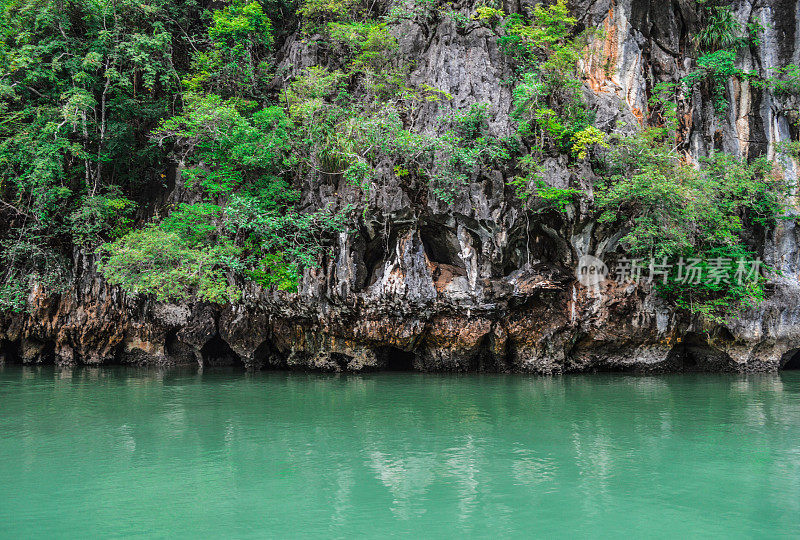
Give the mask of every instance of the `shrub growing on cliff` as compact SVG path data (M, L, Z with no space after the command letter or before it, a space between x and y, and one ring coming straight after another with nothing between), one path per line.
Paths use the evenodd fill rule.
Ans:
M104 240L115 239L126 233L133 224L132 214L137 204L127 198L114 193L85 198L80 206L69 217L71 228L71 234L75 244L92 248Z
M695 38L702 53L697 60L697 68L683 79L683 83L690 88L698 84L705 84L711 96L713 105L718 114L722 114L728 109L728 100L726 94L726 84L732 77L741 79L756 77L755 73L750 73L736 67L735 63L738 52L745 47L758 44L758 32L762 29L756 22L745 27L738 22L730 6L703 5L701 12L705 24Z
M191 96L184 114L165 120L152 136L161 143L172 141L187 167L183 172L188 187L201 191L206 202L180 205L157 226L135 232L103 247L104 258L99 268L110 281L134 292L151 293L163 301L194 297L213 302L234 301L238 294L235 277L239 276L284 289L294 289L302 265L314 265L320 251L321 233L341 226L341 219L325 211L300 215L292 207L299 196L282 175L295 164L292 123L280 107L268 107L248 113L240 110L238 100L210 96ZM159 242L165 245L163 254L155 249Z
M584 194L582 190L573 188L559 188L548 185L543 178L541 167L536 163L534 155L529 154L519 159L519 164L522 174L514 177L508 183L514 190L515 196L522 204L523 210L540 213L552 210L559 212L564 212L579 198Z
M782 210L787 190L781 175L766 158L759 158L749 163L726 154L716 153L701 161L699 170L684 162L665 140L663 130L651 128L636 136L617 140L605 160L608 176L596 189L597 204L601 213L599 221L623 227L627 232L620 241L631 256L676 261L680 258L709 260L721 258L752 260L755 255L747 246L745 231L757 227L771 227ZM660 291L681 306L714 318L763 297L762 280L744 287L734 283L701 283L689 285L670 282Z
M657 257L679 255L690 249L702 249L737 243L745 223L770 226L781 211L786 189L780 175L773 173L773 164L762 157L749 163L727 154L715 153L702 161L699 170L684 162L674 150L660 141L661 130L651 129L637 136L618 140L605 159L609 174L606 181L598 186L597 201L602 213L600 221L627 225L631 230L622 240L633 254Z
M226 278L226 271L233 269L232 261L236 258L237 252L229 242L219 243L213 246L192 245L174 231L167 232L162 227L149 227L131 233L117 241L104 247L100 252L102 257L98 267L110 283L118 285L129 292L151 294L160 301L175 301L196 297L201 300L213 302L235 301L238 297L238 291Z
M262 94L271 66L269 53L274 41L271 22L258 2L235 0L226 7L212 12L212 23L207 33L212 46L206 50L196 52L192 58L193 74L184 82L191 92L210 92L223 95L256 98Z
M130 224L134 203L142 203L161 182L162 156L146 143L148 132L180 102L180 59L185 49L195 44L200 13L195 5L166 0L153 3L125 0L115 2L12 0L0 3L0 217L8 226L0 230L0 258L16 268L8 270L4 283L13 283L15 299L28 295L20 292L34 281L43 282L53 292L66 284L67 268L75 246L88 248L121 234Z
M579 62L594 31L576 31L577 19L571 16L564 0L560 0L555 4L548 6L537 4L528 20L520 14L512 14L504 20L499 41L501 48L514 59L520 77L513 90L513 107L511 116L517 121L520 136L532 141L534 148L554 147L562 152L571 153L579 133L587 134L594 118L587 108L582 95L582 82L580 78ZM573 153L580 156L585 152L583 148Z
M743 45L742 26L736 19L730 6L720 6L711 5L702 7L701 12L704 16L704 22L695 39L702 51L711 51L727 49L735 49Z
M0 284L0 311L20 312L30 308L26 301L34 286L39 285L44 293L64 293L69 285L69 274L66 269L69 261L48 245L48 235L35 228L23 229L24 237L4 241L0 246L0 263L3 269Z
M176 161L184 165L181 180L200 202L178 205L161 220L103 246L100 270L109 280L132 292L154 294L159 300L197 299L214 302L235 301L240 294L238 284L245 278L282 289L294 289L302 266L317 264L323 233L341 227L341 220L326 211L300 213L293 209L299 195L291 186L292 171L300 162L297 155L302 143L297 140L298 131L283 106L262 105L264 76L269 72L272 26L259 3L238 0L213 13L208 35L210 46L193 54L193 73L185 80L189 90L182 113L165 119L150 136L160 147L170 148ZM287 96L289 111L294 110Z

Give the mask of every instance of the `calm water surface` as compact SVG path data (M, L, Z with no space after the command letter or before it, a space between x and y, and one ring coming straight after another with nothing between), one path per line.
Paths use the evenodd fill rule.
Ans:
M648 377L602 375L541 378L518 376L448 376L409 374L334 376L273 373L158 371L116 368L67 370L9 367L0 369L0 535L4 538L102 537L425 536L620 536L800 536L800 372L753 376L691 375Z

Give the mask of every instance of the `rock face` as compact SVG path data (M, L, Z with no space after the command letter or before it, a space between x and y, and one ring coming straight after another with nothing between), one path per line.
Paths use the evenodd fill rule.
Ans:
M783 274L773 280L768 300L722 324L709 325L676 312L660 300L647 285L620 284L610 280L590 289L575 280L576 261L585 254L602 258L615 250L618 236L597 224L588 208L572 208L565 214L527 214L521 211L501 172L486 170L461 191L451 206L420 194L388 177L375 179L367 197L342 181L313 179L302 188L307 207L367 205L367 218L361 229L338 237L319 268L306 270L298 293L270 292L249 284L237 305L167 305L128 296L98 277L92 260L79 252L74 257L74 287L58 297L34 290L30 314L7 314L0 319L0 360L26 362L236 365L338 371L389 369L554 373L607 370L654 371L704 370L723 371L764 371L795 364L800 356L800 233L790 219L759 241L764 260ZM577 0L570 5L583 25L604 28L586 60L586 94L602 131L628 131L649 117L648 99L655 83L677 81L694 68L685 51L698 26L695 1ZM426 84L452 94L452 107L489 103L491 129L497 136L509 135L510 89L500 83L511 72L491 30L470 21L463 29L450 19L426 28L407 22L395 28L403 55L414 60L411 83ZM727 89L731 103L726 118L720 118L699 91L682 96L680 104L682 149L693 160L716 148L742 156L775 155L775 144L791 139L798 103L745 82L730 82ZM740 22L759 21L765 28L761 43L740 54L741 67L768 75L769 69L800 61L800 0L739 0L733 6ZM568 169L563 158L551 157L543 164L546 182L555 187L580 187L591 193L594 177L590 169ZM291 36L281 49L282 66L291 71L319 62L315 49ZM422 109L414 121L424 129L435 129L432 112ZM785 162L786 174L796 179L797 163ZM472 13L474 6L463 6L463 14Z

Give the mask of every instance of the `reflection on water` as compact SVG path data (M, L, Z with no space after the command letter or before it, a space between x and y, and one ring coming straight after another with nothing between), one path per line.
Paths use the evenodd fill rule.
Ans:
M91 368L62 369L11 366L0 369L0 536L174 535L253 536L387 534L442 535L649 533L674 534L800 534L800 372L771 375L682 375L650 377L603 375L554 377L388 374L341 376L216 371Z

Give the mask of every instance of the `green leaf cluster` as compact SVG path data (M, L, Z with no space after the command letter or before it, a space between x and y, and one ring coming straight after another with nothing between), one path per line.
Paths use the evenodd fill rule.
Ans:
M728 154L716 153L701 161L699 169L686 162L664 139L663 130L652 128L636 136L614 140L612 148L605 156L606 178L596 189L596 202L601 214L599 220L627 231L620 241L630 256L675 261L681 257L708 260L719 257L743 257L749 261L754 255L748 244L747 232L759 227L763 230L774 226L776 218L783 210L783 202L788 194L787 186L775 164L762 157L748 162ZM738 309L762 298L762 280L755 286L720 283L711 285L703 283L692 286L671 282L661 291L683 308L691 304L693 310L711 316Z
M726 84L731 78L748 79L757 79L756 74L737 68L735 64L738 51L752 45L757 45L759 41L758 34L761 28L756 22L745 27L736 18L730 5L702 4L701 13L704 19L704 25L695 37L701 53L697 60L697 68L682 80L689 89L699 84L705 84L710 94L714 108L718 114L724 114L728 108L728 99L726 93Z
M551 148L584 159L587 147L573 151L573 145L580 140L588 142L585 136L594 119L587 107L582 94L582 83L579 63L594 32L586 30L577 32L577 19L571 16L564 0L560 0L552 5L537 4L528 20L521 14L512 14L505 18L498 40L502 49L514 59L519 76L513 90L513 109L511 115L517 122L520 137L530 142L534 150L543 151Z
M3 281L16 305L34 283L44 283L54 292L68 279L67 269L75 247L88 249L125 233L133 224L135 211L162 181L163 157L147 143L147 133L179 104L180 67L175 60L194 42L200 11L195 2L177 3L170 0L117 0L113 2L82 0L8 0L0 4L0 216L8 226L0 230L0 256L5 262Z

